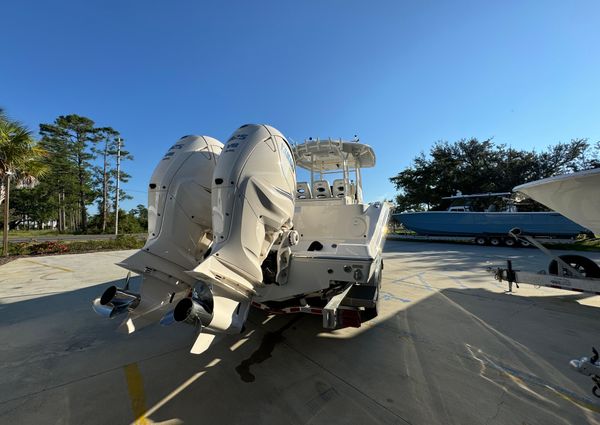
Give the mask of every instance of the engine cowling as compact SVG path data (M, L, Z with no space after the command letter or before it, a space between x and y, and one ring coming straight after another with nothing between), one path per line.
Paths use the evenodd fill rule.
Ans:
M244 125L234 132L224 147L214 172L212 184L212 218L214 241L210 256L192 271L193 275L212 284L215 295L220 295L247 302L255 293L254 288L263 284L261 265L276 239L285 231L291 229L295 198L295 166L290 146L285 137L277 130L267 125Z
M154 171L149 185L148 202L148 240L143 250L160 256L189 270L199 263L211 243L212 233L211 191L212 177L223 146L218 140L207 136L185 136L169 149Z

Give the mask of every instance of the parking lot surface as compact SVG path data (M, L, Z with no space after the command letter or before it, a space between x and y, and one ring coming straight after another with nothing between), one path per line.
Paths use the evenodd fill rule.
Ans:
M129 336L114 332L121 320L104 320L92 312L91 301L125 276L125 271L114 264L134 251L23 258L0 267L0 423L11 424L185 424L207 423L322 424L345 423L368 424L600 424L600 400L591 395L592 380L569 369L568 360L590 354L592 345L600 345L600 297L522 285L511 294L484 269L512 258L516 269L541 270L548 261L536 250L433 243L387 241L384 258L385 263L380 316L358 328L324 331L319 317L303 315L269 316L258 310L251 311L244 334L218 338L210 350L199 356L188 354L196 331L187 325L151 326ZM600 253L588 255L600 261Z

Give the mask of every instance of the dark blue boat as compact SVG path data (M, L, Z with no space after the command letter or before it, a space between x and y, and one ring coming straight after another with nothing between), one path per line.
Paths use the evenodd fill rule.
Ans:
M430 211L428 212L413 212L394 214L393 218L406 228L421 235L440 236L487 236L491 235L506 236L511 229L518 227L526 234L538 236L565 237L569 238L588 231L584 228L556 212L469 212L447 211Z
M491 240L492 237L504 238L512 228L519 228L526 235L571 238L581 233L589 232L588 230L556 212L550 211L519 211L519 208L532 207L531 203L519 205L510 197L511 193L493 193L469 195L460 194L443 198L451 202L447 211L410 212L393 214L393 219L402 224L405 228L413 231L420 235L433 236L463 236L480 237L477 243L491 242L496 245L501 240Z

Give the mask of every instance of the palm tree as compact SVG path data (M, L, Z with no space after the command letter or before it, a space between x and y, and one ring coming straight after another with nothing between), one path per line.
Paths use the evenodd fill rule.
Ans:
M40 162L44 152L35 145L31 131L21 124L8 118L2 109L0 111L0 203L4 202L3 254L8 257L8 242L10 195L10 186L11 180L15 180L18 187L34 187L38 177L45 173L45 166Z

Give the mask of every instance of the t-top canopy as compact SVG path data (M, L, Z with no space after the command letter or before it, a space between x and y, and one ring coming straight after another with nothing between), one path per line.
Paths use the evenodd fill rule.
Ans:
M322 140L307 140L303 144L295 145L292 148L297 166L309 170L319 171L343 170L343 163L345 158L348 168L369 168L375 166L375 155L373 149L368 145L357 142L352 142L332 139Z
M486 193L472 194L464 195L459 193L459 194L454 195L446 197L441 198L444 199L454 199L475 198L497 197L507 196L511 195L511 192L504 192L492 193L490 192Z

